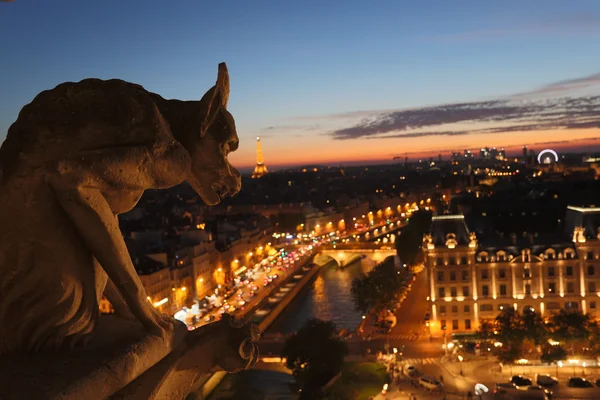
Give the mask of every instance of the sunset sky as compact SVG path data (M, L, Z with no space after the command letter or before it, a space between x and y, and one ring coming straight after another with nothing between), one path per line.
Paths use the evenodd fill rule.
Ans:
M22 107L38 93L65 81L77 81L88 77L119 78L137 83L168 98L199 99L215 81L218 62L226 61L231 75L230 110L236 119L241 148L229 157L235 166L246 167L254 165L256 136L260 136L267 166L385 160L407 154L411 158L442 155L447 158L450 151L494 146L516 151L523 145L540 150L546 146L561 150L600 150L600 1L517 0L495 1L311 1L180 1L174 2L70 0L18 0L0 3L0 53L3 59L0 80L0 142Z

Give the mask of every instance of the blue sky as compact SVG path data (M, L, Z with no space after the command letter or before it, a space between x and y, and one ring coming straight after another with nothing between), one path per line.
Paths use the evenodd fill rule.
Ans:
M87 77L120 78L141 84L147 89L171 98L198 99L215 81L217 63L226 61L230 70L232 89L229 108L236 118L242 148L230 158L241 166L254 163L254 137L261 134L266 162L276 164L354 160L388 159L397 153L446 152L454 148L489 145L519 146L518 137L497 132L484 134L480 131L457 135L401 137L405 126L385 140L366 140L364 136L340 139L335 133L399 115L387 112L461 102L477 102L504 98L564 81L588 77L584 84L545 94L541 97L592 95L600 93L600 80L593 77L600 72L600 2L596 1L386 1L224 1L220 2L186 1L168 2L88 0L68 1L16 0L10 3L0 2L0 47L3 67L0 82L0 141L22 106L31 101L37 93L65 81L77 81ZM583 140L600 135L586 125L587 129L560 130L549 136L547 126L529 132L528 141L574 137ZM443 121L434 130L456 129Z

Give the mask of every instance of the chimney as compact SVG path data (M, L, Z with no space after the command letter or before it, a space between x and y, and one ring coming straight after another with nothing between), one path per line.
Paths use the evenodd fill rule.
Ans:
M514 232L510 234L510 237L512 245L516 245L517 243L517 239L516 232L515 234Z

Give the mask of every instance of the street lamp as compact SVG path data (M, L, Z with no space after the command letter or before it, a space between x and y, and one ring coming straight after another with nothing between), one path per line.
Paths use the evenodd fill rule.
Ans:
M463 357L460 355L458 355L458 357L460 364L460 374L463 375L463 371L462 366Z
M444 343L444 347L445 355L449 354L448 353L447 348L447 340L446 331L446 327L445 324L442 328L444 332L443 333Z

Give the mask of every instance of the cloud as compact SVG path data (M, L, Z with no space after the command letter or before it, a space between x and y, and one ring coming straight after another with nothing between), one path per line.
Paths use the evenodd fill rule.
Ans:
M534 101L500 100L466 103L459 103L382 113L370 118L365 118L355 125L335 130L327 134L338 140L345 140L363 138L373 139L410 138L433 136L453 136L473 134L488 134L504 132L555 129L576 129L600 127L600 96L584 96L586 97L547 99ZM585 82L588 78L578 80L566 81L555 85L567 85Z
M575 13L565 14L555 18L548 18L536 21L528 21L521 24L516 24L512 21L508 21L500 28L493 28L477 29L470 31L445 33L440 35L428 36L422 38L426 40L430 40L448 42L475 41L488 40L496 38L511 37L521 37L526 39L529 36L534 36L554 34L580 35L600 32L600 15L593 12L580 13Z
M546 147L554 146L558 148L568 145L568 147L579 145L585 145L591 142L600 142L600 137L594 136L595 137L579 138L575 140L534 141L527 144L529 148L541 146ZM445 154L452 153L458 149L449 147L435 150L420 150L397 153L390 154L390 157L400 158L417 156L422 157L426 155L428 157L434 154ZM511 149L516 150L518 149L520 154L521 145L511 145L509 146L505 146L506 151Z
M538 95L551 94L585 88L597 85L600 85L600 73L597 73L584 77L566 80L561 81L540 87L540 88L527 92L519 93L510 97L517 98L524 96Z
M379 110L362 110L345 112L320 115L308 115L292 117L291 120L307 120L311 121L320 120L328 120L326 121L337 120L352 119L368 117L378 113L389 112L394 111L394 109L381 109Z
M274 125L266 127L261 129L261 132L279 132L300 131L298 130L305 131L312 131L320 129L320 126L317 124L313 124L311 125Z

